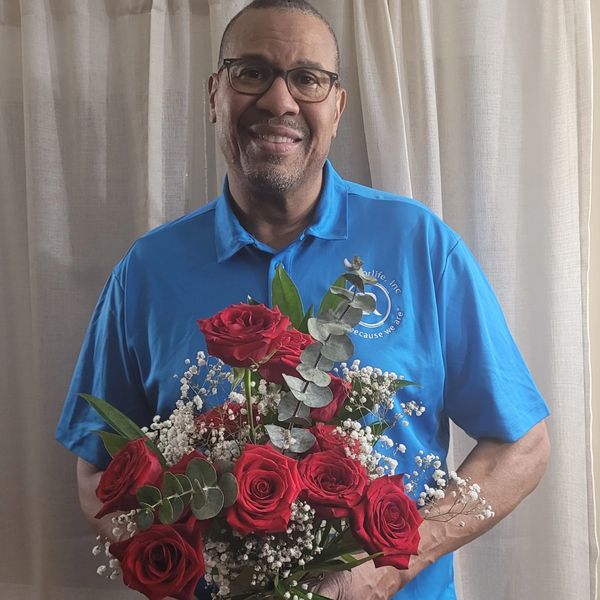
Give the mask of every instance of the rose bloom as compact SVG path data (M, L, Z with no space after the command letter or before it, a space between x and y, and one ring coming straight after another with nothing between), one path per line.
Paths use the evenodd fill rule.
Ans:
M351 507L360 502L369 481L368 475L365 467L355 460L348 457L341 451L337 449L318 452L310 454L299 462L299 472L304 488L302 496L316 511L317 515L322 518L341 518L349 516Z
M322 423L315 423L309 430L315 437L315 443L309 452L313 452L338 449L345 453L346 447L352 452L356 454L360 449L360 442L347 436L340 435L335 432L336 425L330 425Z
M193 600L196 585L205 572L205 568L202 550L201 524L192 516L186 522L169 525L154 525L148 529L140 531L127 540L111 544L109 549L111 554L119 560L125 585L145 595L151 600L161 600L167 597L172 597L181 600Z
M279 339L280 344L275 354L267 361L260 366L259 371L260 375L267 381L278 384L284 384L283 374L299 377L296 367L300 364L300 356L303 350L316 341L309 335L301 332L293 328L284 331Z
M374 559L375 566L393 566L399 569L407 569L411 554L417 554L420 539L419 526L423 520L413 500L405 494L402 475L381 477L371 482L361 503L351 509L351 528L356 539L370 555L383 551L383 555Z
M315 421L327 422L332 420L339 414L343 407L344 403L349 396L352 390L351 383L338 377L331 376L331 382L329 386L333 393L333 397L330 403L323 407L310 409L310 417Z
M228 307L211 317L197 321L205 337L208 352L230 366L237 367L250 367L259 363L279 346L279 339L281 335L290 325L289 319L280 312L278 308L271 309L263 305L236 304Z
M158 458L148 447L143 437L129 442L115 455L102 475L96 490L96 495L103 505L100 511L96 514L96 518L100 518L109 513L119 510L125 511L137 507L136 493L142 486L155 484L160 480L163 470Z
M248 444L235 464L233 473L238 483L238 496L236 502L226 510L226 520L232 528L244 535L252 533L282 533L287 529L291 514L291 505L296 499L301 489L297 463L295 460L282 454L270 445L260 445Z

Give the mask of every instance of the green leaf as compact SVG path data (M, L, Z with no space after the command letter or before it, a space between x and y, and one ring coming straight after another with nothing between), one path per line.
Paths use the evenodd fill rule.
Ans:
M102 439L105 447L111 456L113 456L119 452L130 440L120 435L102 430L97 430L96 433L98 433Z
M393 425L391 423L384 421L380 421L373 423L369 424L370 429L371 427L371 432L374 436L378 437L384 433L388 429Z
M303 320L304 315L304 311L300 295L296 286L280 263L276 268L274 277L272 283L272 306L278 306L281 312L289 317L292 324L295 328L299 327Z
M287 393L282 398L278 406L278 421L288 424L297 424L305 427L309 427L313 424L310 418L310 411L309 407L295 399L291 393Z
M313 316L313 306L311 305L306 312L301 322L297 328L300 331L304 333L308 333L308 328L307 323L308 319L312 318Z
M206 501L201 509L195 509L193 502L191 508L194 515L197 519L202 520L208 519L214 517L219 514L224 505L224 495L220 488L210 487L206 491Z
M307 382L301 379L284 373L283 378L287 385L289 389L301 392L305 389Z
M252 305L257 305L262 304L249 295L247 297L247 304Z
M350 301L354 300L356 293L344 287L336 286L332 286L330 289L331 293L335 295L346 299Z
M207 492L202 488L194 491L190 503L190 507L194 515L203 508L206 503L207 499Z
M351 340L347 336L343 335L344 336L331 336L323 346L321 353L327 358L336 362L344 361L351 357L354 351L354 346Z
M233 380L231 386L232 391L243 381L245 373L245 368L241 367L233 367L232 371L233 375Z
M291 433L290 448L289 446L290 451L299 454L305 453L307 451L313 446L316 440L315 436L307 429L297 428L292 428Z
M334 362L323 356L321 352L323 344L319 342L317 342L307 347L302 353L300 357L301 363L306 366L319 369L328 372L333 368Z
M176 476L168 471L164 473L163 480L162 492L164 496L179 495L183 493L184 489L181 483Z
M326 311L335 310L341 300L341 298L330 291L328 291L324 297L321 303L317 314L319 316L323 315ZM332 287L344 287L345 283L345 278L341 275L334 283Z
M398 391L396 390L402 389L409 386L413 386L422 387L417 383L412 381L401 379L395 379L390 385L390 389L393 391Z
M238 489L237 481L233 473L225 473L218 479L218 485L223 494L224 500L223 507L228 507L234 504L237 498Z
M299 392L295 390L291 390L291 392L295 398L312 408L320 408L328 405L331 401L333 396L330 387L320 387L310 381L305 392Z
M193 458L188 464L186 468L186 474L193 483L195 479L203 486L211 486L215 484L217 480L217 473L213 466L205 460L198 458Z
M345 273L343 276L345 280L346 280L356 287L360 292L364 292L364 282L363 278L359 275L354 273Z
M144 438L148 446L156 455L159 459L163 467L166 466L166 461L161 453L153 442L147 438L142 430L135 423L119 410L107 402L101 399L91 395L82 393L78 395L85 400L94 408L107 424L115 430L119 434L129 440Z
M154 521L154 515L152 511L148 509L144 509L137 512L135 518L136 524L139 530L144 530L149 528L153 525Z
M161 523L165 524L169 524L173 523L173 519L174 515L173 506L170 500L166 498L163 498L159 510L159 519Z
M172 505L173 515L173 522L176 522L181 516L184 510L185 506L184 502L180 497L175 497L170 500Z
M214 461L213 465L219 477L226 473L230 473L233 471L234 463L231 461L223 459L219 459Z
M361 309L355 307L349 306L339 317L341 321L347 324L352 327L356 326L362 319L363 313Z
M191 481L186 475L182 474L177 474L175 476L179 482L182 488L182 494L184 494L184 503L189 502L189 498L188 494L192 491L193 487Z
M284 428L273 424L264 426L271 442L276 448L283 449L287 445L289 438L289 434L288 430Z
M321 387L324 387L329 385L331 381L331 378L329 374L325 372L315 368L305 365L301 363L301 364L296 367L297 370L302 376L306 381L312 382Z
M160 490L156 487L150 485L146 485L138 489L136 496L138 501L147 505L154 506L158 504L162 499L162 495Z
M354 300L350 303L351 307L360 309L363 313L370 314L375 310L376 306L376 301L374 297L368 294L361 294L356 296Z

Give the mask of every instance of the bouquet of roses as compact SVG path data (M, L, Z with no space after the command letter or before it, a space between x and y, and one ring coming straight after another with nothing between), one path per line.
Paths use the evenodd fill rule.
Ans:
M421 415L425 408L415 402L397 403L396 393L412 382L374 368L347 363L354 350L348 334L375 305L374 297L365 292L365 284L374 282L356 257L328 292L316 316L304 311L298 290L283 269L278 267L272 288L274 309L252 301L232 306L199 323L210 357L200 352L181 378L181 396L172 415L166 421L157 416L149 427L140 428L112 406L90 395L82 395L117 433L99 432L112 458L95 492L103 505L97 517L119 511L113 519L116 542L105 541L104 550L110 562L98 569L113 579L121 573L125 584L154 600L170 597L191 600L198 582L204 577L216 598L273 597L319 599L318 580L328 572L348 570L368 560L405 570L419 546L419 526L424 518L448 520L467 513L483 519L493 514L476 484L444 472L439 457L420 451L414 471L407 475L395 474L394 452L405 452L405 446L384 435L395 420ZM201 409L226 386L230 390L224 403L206 412ZM451 481L454 501L449 509L439 510L436 502L445 496ZM427 476L430 484L420 485L419 478Z

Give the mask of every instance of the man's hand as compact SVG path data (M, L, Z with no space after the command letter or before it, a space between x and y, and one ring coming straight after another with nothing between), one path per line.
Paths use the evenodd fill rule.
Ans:
M545 422L541 421L515 443L507 443L486 439L481 439L458 470L461 477L468 477L481 486L482 492L495 514L493 518L482 520L465 517L465 527L459 527L453 522L447 523L425 520L420 527L421 538L418 556L413 556L408 570L402 571L389 567L375 568L371 560L350 571L327 575L317 590L319 594L335 600L381 600L390 598L427 566L445 554L457 549L481 535L510 513L538 484L545 470L549 457L550 445ZM453 501L449 498L439 503L443 513L444 506Z

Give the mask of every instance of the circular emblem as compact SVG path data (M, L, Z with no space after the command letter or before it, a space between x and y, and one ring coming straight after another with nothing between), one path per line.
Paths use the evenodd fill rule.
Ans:
M375 311L369 314L363 314L363 317L359 324L367 328L374 329L382 326L390 314L392 307L391 297L385 287L379 283L375 283L368 286L368 291L365 292L376 300L376 306Z

